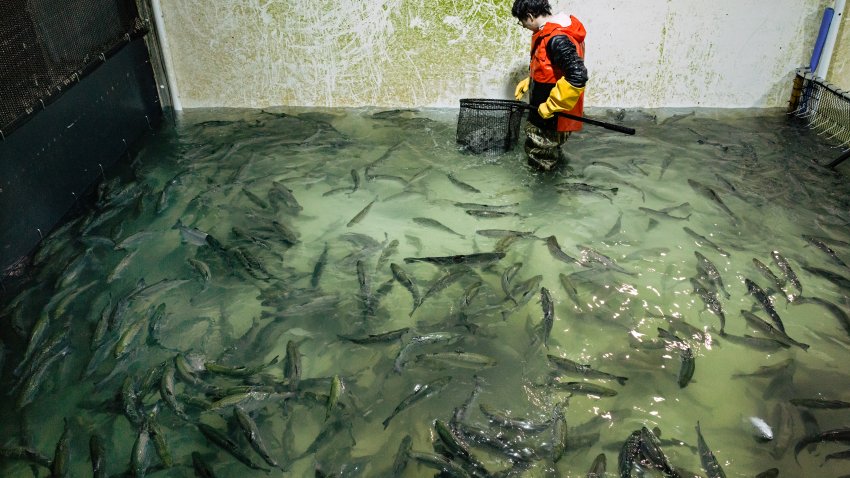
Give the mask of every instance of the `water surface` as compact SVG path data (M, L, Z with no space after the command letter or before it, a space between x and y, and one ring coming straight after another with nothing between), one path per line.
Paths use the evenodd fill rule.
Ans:
M221 477L267 475L250 468L208 440L196 426L201 422L225 434L259 467L270 467L249 445L234 416L236 407L252 417L271 456L289 472L274 471L271 476L314 476L316 468L330 476L390 476L400 442L410 434L414 451L435 453L435 419L449 424L466 403L461 422L504 444L503 452L468 439L472 455L491 473L512 469L516 476L584 476L600 452L607 456L609 476L617 476L617 456L630 433L643 427L660 429L666 455L675 466L705 476L697 451L696 423L727 476L750 477L776 466L783 476L838 476L847 472L847 460L825 458L843 447L834 443L803 449L795 461L794 445L808 434L848 424L848 410L805 409L791 399L850 400L846 367L850 242L847 180L814 164L833 155L812 136L780 115L680 115L662 119L630 112L624 120L639 133L628 137L589 126L567 142L568 165L553 174L542 175L526 167L521 147L499 156L466 155L455 146L456 110L205 110L186 113L175 129L159 131L126 166L107 173L85 212L50 235L36 254L23 282L3 296L4 389L10 390L0 423L3 447L25 446L52 461L67 421L71 476L90 476L89 437L102 437L109 476L146 467L148 476L191 477L194 451ZM743 336L767 337L743 319L742 309L776 325L745 284L749 279L766 292L789 337L808 346L746 345ZM486 409L545 425L561 406L569 430L565 455L553 464L553 431L521 432L488 420ZM629 379L624 382L556 373L547 353ZM489 262L443 266L405 259L500 252ZM3 476L49 476L47 467L7 458L0 465ZM548 384L554 374L563 382L583 382L613 390L617 395L570 393ZM383 427L397 405L424 384L446 386L398 413ZM771 256L777 250L800 279L804 300ZM773 440L757 441L749 417L761 418L772 428ZM543 345L544 294L551 295L555 320ZM433 476L438 472L410 459L401 476ZM396 340L365 344L349 340L405 329ZM684 348L695 358L692 379L679 379ZM195 366L195 375L169 374L177 356ZM153 437L165 438L173 464L165 468ZM699 289L722 308L726 322L707 309ZM338 404L328 407L334 376L342 386ZM255 368L215 374L205 364ZM419 305L400 279L404 273L424 300ZM567 260L556 258L546 240L553 236ZM703 260L718 270L723 286L711 280ZM659 327L682 340L659 341ZM779 283L760 271L754 259L769 268ZM765 366L778 366L758 376L747 376Z

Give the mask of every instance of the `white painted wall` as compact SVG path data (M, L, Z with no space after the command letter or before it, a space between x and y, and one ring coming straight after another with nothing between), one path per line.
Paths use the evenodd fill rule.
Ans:
M511 0L161 0L176 82L184 107L261 107L277 105L345 106L457 106L459 97L509 98L516 80L526 72L530 32L519 27L510 15ZM794 69L808 63L824 9L832 0L595 0L591 1L552 1L554 8L576 15L588 27L587 64L591 77L587 90L587 105L597 107L710 107L755 108L784 106L789 98Z

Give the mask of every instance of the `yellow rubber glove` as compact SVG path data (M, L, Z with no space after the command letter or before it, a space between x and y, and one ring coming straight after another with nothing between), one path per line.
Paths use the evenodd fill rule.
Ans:
M570 84L563 76L552 89L547 100L539 106L538 111L541 117L545 119L552 118L556 112L570 111L575 106L579 99L585 88L577 88Z
M526 78L519 82L516 87L515 92L515 96L516 100L521 100L523 96L529 88L530 82L530 78L526 76Z

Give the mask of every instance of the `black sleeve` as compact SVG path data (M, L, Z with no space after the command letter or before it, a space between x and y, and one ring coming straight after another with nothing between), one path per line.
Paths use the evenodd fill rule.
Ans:
M546 49L552 64L563 71L565 79L572 85L578 88L584 87L588 79L587 71L582 58L578 55L576 47L568 37L564 35L559 35L551 38L548 43Z

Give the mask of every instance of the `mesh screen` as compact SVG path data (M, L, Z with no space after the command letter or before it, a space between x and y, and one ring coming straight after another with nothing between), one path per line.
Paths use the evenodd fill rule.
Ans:
M0 132L7 133L18 123L50 101L71 84L90 66L104 60L116 47L143 32L143 23L139 20L134 0L0 0Z
M799 69L796 74L789 109L789 114L803 121L829 144L839 147L847 147L850 143L850 95L836 87L815 76L807 69Z
M457 142L463 150L476 154L498 154L511 150L517 142L524 111L525 104L517 101L485 99L461 99L457 130Z

